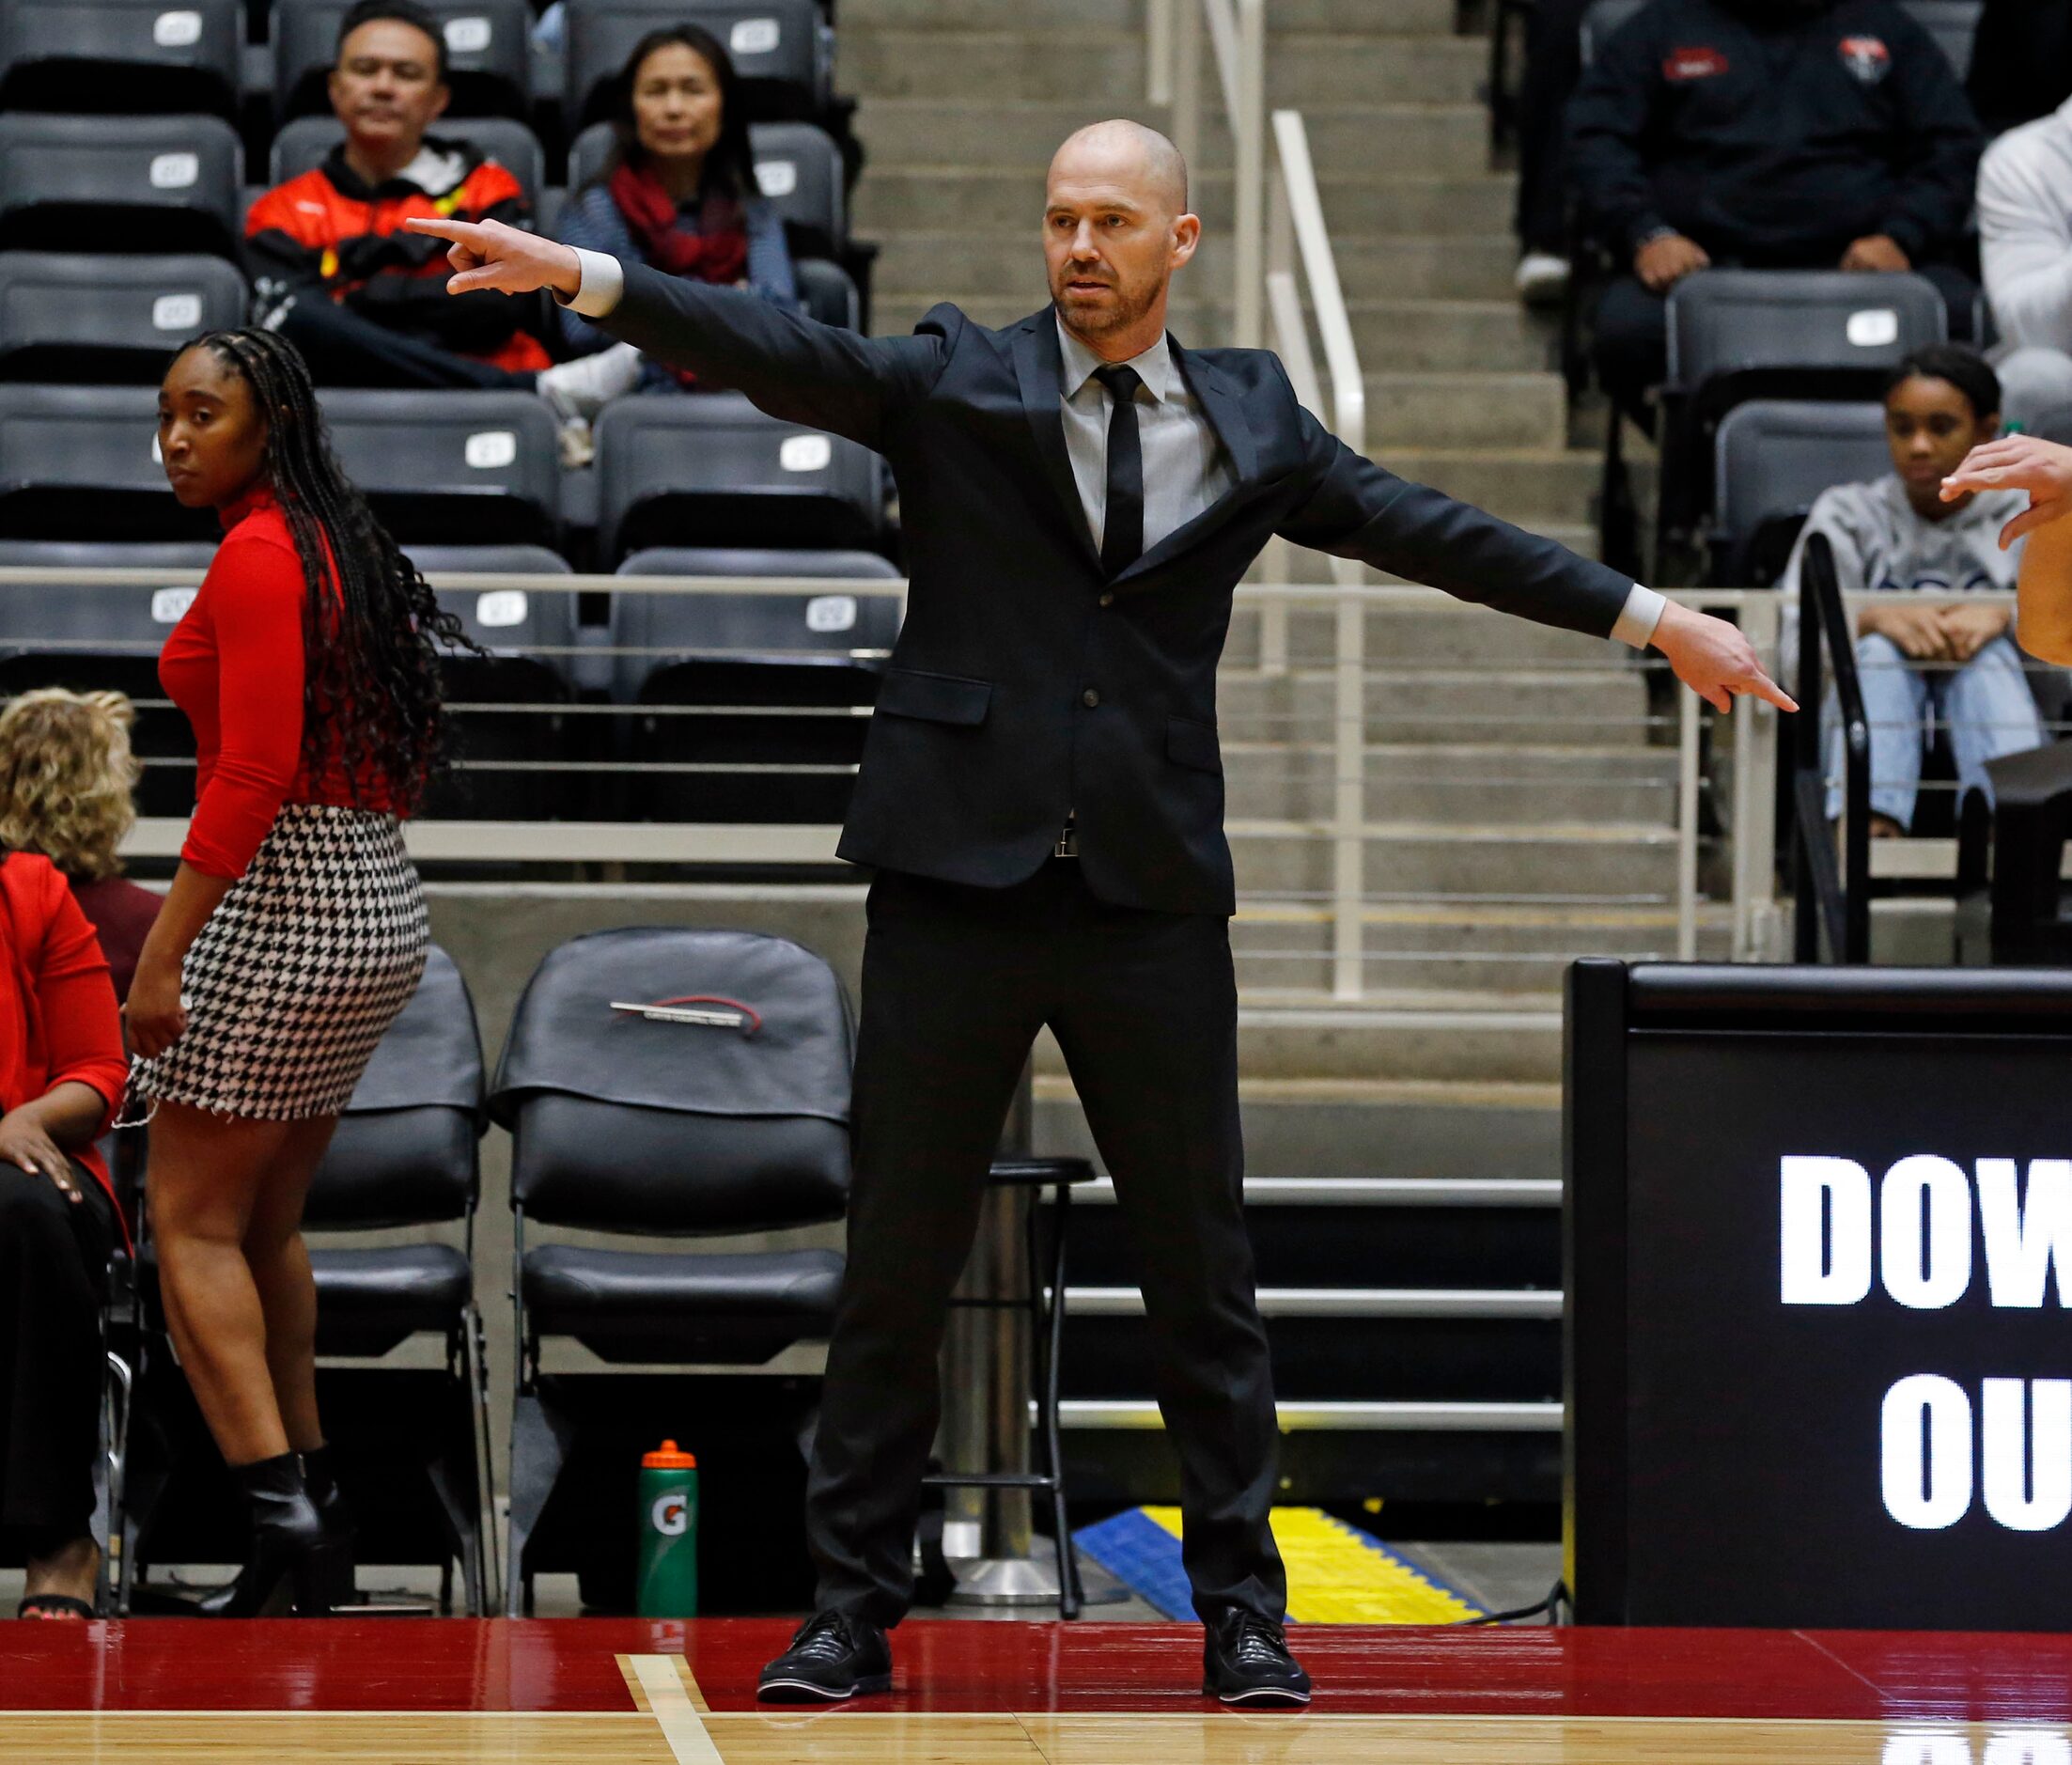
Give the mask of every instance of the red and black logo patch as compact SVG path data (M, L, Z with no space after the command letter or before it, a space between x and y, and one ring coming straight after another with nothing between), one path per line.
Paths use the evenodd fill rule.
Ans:
M1841 39L1838 48L1843 63L1852 76L1866 86L1877 85L1887 76L1891 69L1891 54L1882 39L1873 36L1850 36Z
M1669 83L1681 83L1724 75L1729 70L1729 62L1724 54L1709 46L1674 48L1665 57L1662 64L1662 75Z

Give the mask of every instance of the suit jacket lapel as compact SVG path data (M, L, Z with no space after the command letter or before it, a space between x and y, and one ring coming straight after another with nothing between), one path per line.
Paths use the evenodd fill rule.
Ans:
M1182 349L1176 339L1171 342L1171 355L1231 462L1234 482L1229 492L1146 551L1114 580L1126 583L1172 560L1221 524L1240 502L1257 474L1257 453L1239 394L1209 362Z
M1021 323L1013 333L1013 355L1021 403L1046 472L1061 503L1066 523L1089 559L1098 568L1098 555L1092 539L1066 444L1060 412L1063 368L1053 313L1049 308Z

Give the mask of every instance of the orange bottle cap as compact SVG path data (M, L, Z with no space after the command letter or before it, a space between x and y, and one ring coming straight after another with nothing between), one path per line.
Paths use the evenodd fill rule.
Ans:
M648 1452L642 1458L643 1469L697 1469L696 1456L680 1451L675 1439L666 1439L660 1450Z

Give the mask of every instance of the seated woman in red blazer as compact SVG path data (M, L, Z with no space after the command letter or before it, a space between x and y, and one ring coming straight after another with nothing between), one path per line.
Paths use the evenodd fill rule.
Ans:
M106 1131L123 1091L127 1064L108 962L66 879L44 857L16 851L0 857L0 1527L27 1555L26 1595L17 1616L49 1618L91 1617L100 1554L89 1533L102 1364L99 1321L112 1247L129 1237L95 1140Z

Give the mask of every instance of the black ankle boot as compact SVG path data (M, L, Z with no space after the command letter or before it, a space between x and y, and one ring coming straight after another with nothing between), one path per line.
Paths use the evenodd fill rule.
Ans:
M356 1593L354 1579L354 1548L356 1537L355 1517L336 1480L333 1450L328 1445L300 1453L304 1485L323 1529L325 1552L321 1567L324 1582L319 1591L325 1602L334 1610L355 1602Z
M298 1455L289 1453L231 1469L249 1506L252 1539L247 1560L234 1582L195 1602L202 1616L251 1618L278 1609L285 1594L298 1616L328 1616L336 1582L335 1564L338 1555L306 1491Z

